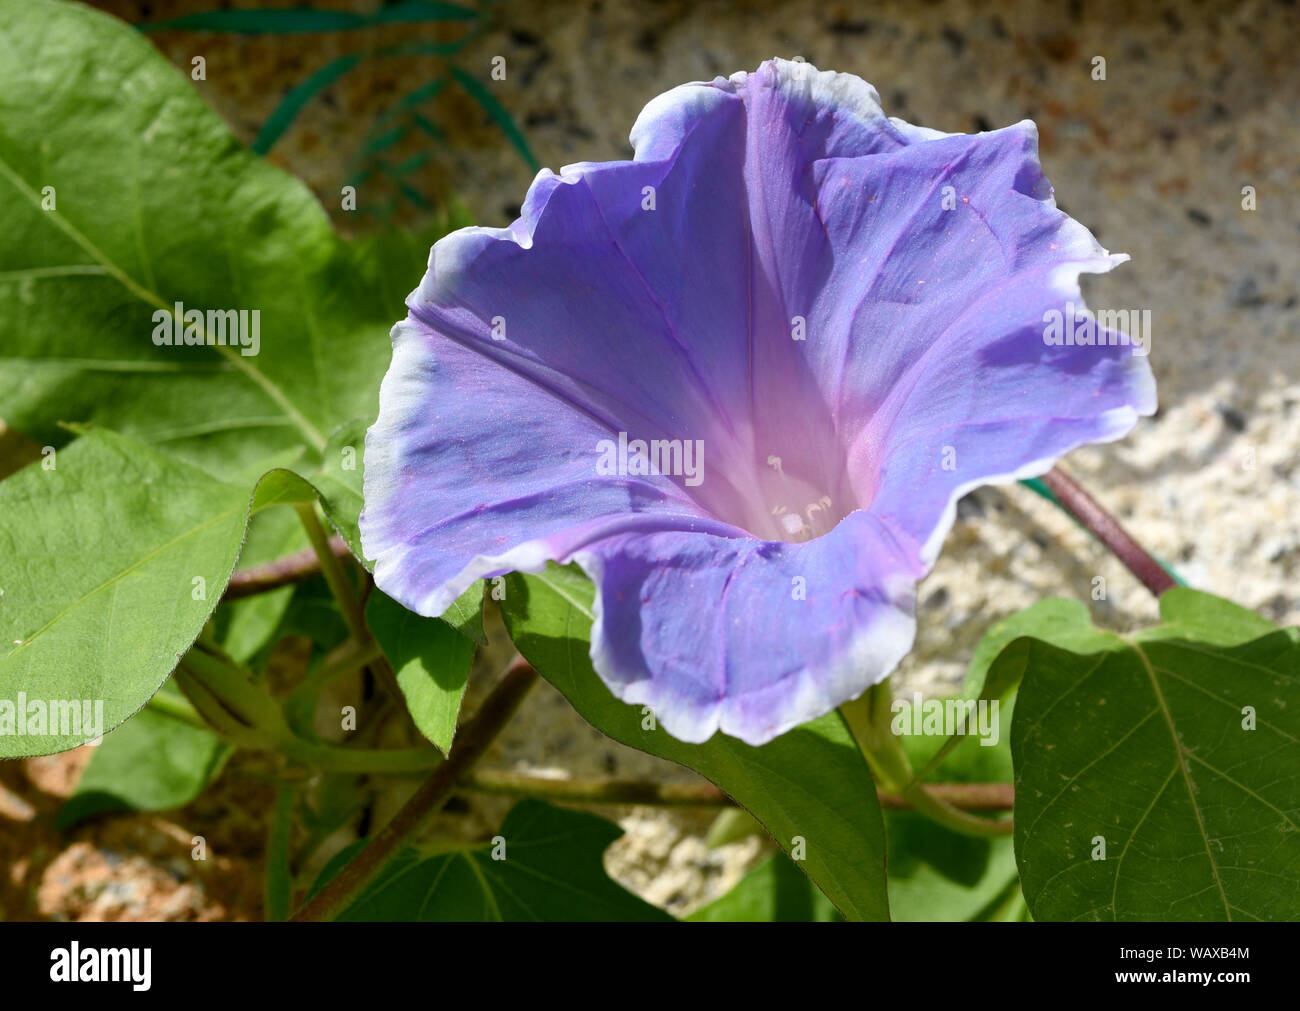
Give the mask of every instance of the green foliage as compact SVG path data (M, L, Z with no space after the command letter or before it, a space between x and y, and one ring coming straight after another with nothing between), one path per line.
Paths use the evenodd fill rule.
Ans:
M25 96L0 121L0 190L8 210L0 244L0 292L9 308L0 318L0 399L7 422L40 442L58 446L66 440L58 421L78 421L107 427L154 444L230 480L247 480L294 453L305 454L294 466L310 474L337 425L374 414L378 385L390 359L389 331L428 256L428 235L390 234L349 242L334 235L324 212L304 186L241 147L193 89L137 32L90 8L40 1L0 4L0 31L27 44L0 52L0 93ZM231 310L259 313L258 354L249 346L157 346L153 335L168 336L177 305L203 313L202 334L214 340L222 321L205 313Z
M120 435L95 430L56 455L53 470L34 463L0 484L0 552L6 559L4 606L0 610L0 709L24 693L32 700L71 702L79 710L102 703L103 733L137 712L166 679L209 617L235 565L250 509L250 493ZM50 753L83 744L90 733L54 733L53 725L34 737L0 732L0 757Z
M473 8L438 0L401 0L386 5L371 13L361 13L299 6L286 9L243 10L217 9L141 24L141 31L184 30L254 34L288 34L341 31L387 24L413 24L448 21L473 21L481 15Z
M990 669L990 679L1002 676L1001 668L1024 671L1011 738L1016 772L1015 844L1025 895L1035 919L1176 920L1294 919L1300 910L1300 713L1295 701L1300 682L1300 631L1277 629L1242 608L1206 594L1175 588L1161 597L1162 626L1127 637L1092 630L1081 607L1073 625L1050 624L1006 646Z
M366 621L394 670L411 716L422 733L445 753L450 750L474 652L474 643L440 619L422 617L407 610L376 589L371 595L366 606Z
M282 785L278 790L270 825L267 849L267 864L264 894L265 919L270 922L281 922L288 918L292 901L291 849L292 823L298 795L294 786Z
M831 922L844 919L832 903L811 882L784 853L777 853L766 859L751 871L725 895L702 907L686 917L688 922Z
M85 7L42 1L0 4L0 33L27 39L40 61L10 48L0 53L0 90L25 96L0 122L0 187L10 207L0 242L0 289L9 307L0 318L0 401L6 421L58 451L44 466L27 469L0 485L0 526L12 557L0 619L0 695L13 701L20 688L38 683L51 699L104 699L106 731L140 709L212 615L241 549L256 484L244 564L268 562L306 544L291 511L269 507L316 498L358 554L363 431L390 355L388 332L424 262L435 230L346 241L337 237L305 187L240 147L184 79L129 27ZM295 619L297 590L286 590L221 606L212 633L239 662L255 658ZM241 309L260 312L258 346L156 344L178 303L183 311ZM81 742L79 736L9 737L0 740L0 755L55 751ZM66 421L97 429L71 447Z
M193 800L216 776L233 749L212 732L161 711L147 708L105 736L80 778L76 790L59 811L56 824L63 830L104 811L129 810L158 811L181 807ZM161 688L157 696L179 707L189 707L180 691L170 681Z
M454 922L476 921L553 922L583 921L666 922L673 918L621 888L606 875L601 860L605 849L623 833L616 825L592 815L555 807L536 800L523 800L513 808L493 840L480 846L450 846L442 851L404 850L338 918L343 921ZM314 888L318 891L361 848L359 844L339 854L323 871Z
M236 662L247 663L279 639L278 632L292 603L294 587L286 586L272 591L220 604L213 616L213 634L217 642ZM291 509L266 509L251 517L243 546L239 556L241 566L247 567L267 563L304 549L308 545L301 524Z

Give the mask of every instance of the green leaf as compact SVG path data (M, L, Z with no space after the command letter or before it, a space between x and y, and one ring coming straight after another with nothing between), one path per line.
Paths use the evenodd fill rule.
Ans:
M964 698L990 700L1003 698L1018 684L1024 669L1011 663L998 664L991 679L988 673L1007 644L1020 637L1037 635L1051 639L1059 645L1070 646L1084 650L1097 643L1105 634L1092 629L1087 608L1079 602L1060 598L1048 598L996 623L988 629L976 648L965 677L961 694Z
M288 636L304 636L323 652L348 638L349 632L339 611L337 604L323 579L315 577L295 587L284 615L269 639L274 642Z
M462 635L479 644L487 644L487 639L483 625L483 608L486 583L483 579L473 584L451 604L447 612L441 618Z
M376 589L371 593L366 605L366 621L394 671L413 720L420 731L445 754L450 750L474 652L474 644L441 619L423 617L409 611Z
M105 737L81 776L76 789L57 815L57 827L64 831L91 816L106 811L124 810L159 811L182 807L192 801L218 773L232 750L215 734L147 707ZM170 679L158 692L182 703L186 700Z
M68 439L59 421L91 422L159 446L224 478L245 480L250 469L274 455L307 447L314 459L337 424L375 412L379 382L390 361L389 329L405 313L404 298L424 271L429 248L424 236L392 233L362 241L346 241L333 234L326 214L306 187L242 147L182 76L137 31L81 4L0 1L0 35L24 43L0 48L0 95L11 96L0 119L0 198L6 207L0 252L0 399L7 422L44 444L62 446ZM220 319L205 314L247 311L246 345L200 346L159 346L176 304L204 313L203 335L215 340ZM258 354L252 355L252 320L259 313Z
M1007 646L989 673L1007 663L1025 670L1011 733L1016 776L1015 842L1025 896L1036 920L1173 920L1293 919L1300 887L1300 631L1275 629L1237 606L1196 591L1175 588L1160 598L1164 625L1128 638L1087 629L1062 629L1060 639L1022 638Z
M988 919L1019 892L1017 869L1011 837L977 838L959 834L914 811L887 811L886 816L890 862L889 892L891 911L896 921L908 922L963 921Z
M421 922L573 922L666 922L673 918L630 893L607 877L601 861L606 847L624 833L617 825L592 815L551 806L529 798L516 804L499 830L498 841L439 852L402 851L338 919L345 921ZM361 848L357 845L339 854L323 871L314 888L318 891Z
M1151 638L1164 635L1190 638L1222 646L1236 646L1277 631L1277 626L1253 612L1230 601L1206 593L1184 588L1173 588L1160 597L1161 626L1145 631L1144 636Z
M307 481L295 472L280 467L267 471L257 482L252 503L252 511L258 512L277 505L310 504L318 498L315 488Z
M720 811L714 819L705 837L705 843L708 848L715 849L764 832L761 825L746 809L735 807L727 807Z
M752 870L726 894L686 917L687 922L830 922L844 919L832 903L801 873L784 853L777 853L764 861Z
M624 744L679 763L701 773L750 811L788 853L801 839L805 858L797 863L849 919L884 920L888 915L884 859L884 831L877 796L867 767L838 714L831 714L794 729L758 749L721 733L699 746L680 742L657 727L643 711L616 700L593 670L588 656L593 588L577 569L551 566L543 574L510 576L503 611L511 635L521 652L568 700L585 719L608 736Z
M238 554L250 508L248 492L121 436L97 430L57 453L53 470L36 463L0 484L0 552L7 560L0 609L0 757L49 753L77 746L87 738L79 733L20 736L4 731L3 699L16 705L20 691L43 701L102 703L104 733L137 712L162 683L197 636L222 593Z

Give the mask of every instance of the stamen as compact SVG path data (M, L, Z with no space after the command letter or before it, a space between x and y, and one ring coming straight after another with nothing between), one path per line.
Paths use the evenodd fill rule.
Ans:
M815 536L817 532L814 513L821 512L828 512L832 503L832 501L829 496L823 496L819 501L811 504L806 508L805 513L808 518L808 526L811 534Z
M804 541L817 537L831 528L829 513L833 503L829 496L822 496L820 499L805 506L802 512L789 512L784 504L778 504L771 508L771 515L777 519L787 538L796 541ZM789 500L798 501L801 492L806 495L808 489L784 474L782 458L770 454L766 460L767 465L780 475L785 497Z

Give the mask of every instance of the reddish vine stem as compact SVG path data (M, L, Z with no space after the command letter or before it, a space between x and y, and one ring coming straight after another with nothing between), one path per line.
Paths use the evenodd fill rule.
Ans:
M555 779L503 771L492 770L472 773L461 780L460 788L485 793L544 798L549 801L595 804L627 804L632 805L725 807L734 805L734 801L712 783L660 783L649 781L606 779ZM979 782L926 784L931 794L962 810L982 812L1011 811L1013 804L1013 789L1010 783ZM914 805L906 797L878 790L881 806L888 809L911 809Z
M444 804L464 776L487 750L496 736L509 720L539 675L521 656L515 658L476 713L458 733L455 746L446 760L435 769L397 813L339 873L291 918L296 922L332 920L357 898L400 849L415 842L430 819Z
M992 782L973 782L969 783L926 783L925 788L933 797L961 810L971 812L1010 812L1014 805L1014 789L1012 783ZM878 796L883 809L909 809L915 806L906 796L878 791Z
M1126 529L1079 484L1059 468L1054 467L1041 478L1063 507L1118 558L1143 584L1156 597L1177 585L1175 581L1159 562L1128 533Z
M305 581L321 571L319 559L314 549L309 548L268 563L236 571L231 578L222 599L236 599L266 592L285 586ZM351 553L343 537L335 536L328 541L331 552L338 558L345 558Z

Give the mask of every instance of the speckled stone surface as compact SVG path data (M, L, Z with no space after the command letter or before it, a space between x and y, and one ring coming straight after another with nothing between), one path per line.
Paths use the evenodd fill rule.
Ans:
M1295 128L1300 102L1300 15L1291 3L1029 3L603 2L531 4L518 0L495 5L495 24L457 59L515 116L542 165L628 156L628 129L646 100L679 83L752 68L771 55L801 56L820 67L856 73L878 86L887 113L946 131L975 131L1032 117L1040 127L1042 160L1061 206L1132 262L1084 285L1093 308L1150 309L1161 410L1120 443L1073 453L1065 465L1153 551L1176 566L1192 585L1232 598L1281 623L1300 620L1300 303L1300 135ZM1102 625L1125 630L1154 620L1156 604L1134 579L1066 518L1025 489L984 489L965 501L933 575L922 585L918 645L900 673L909 685L938 690L956 681L985 627L1047 594L1084 600ZM336 207L350 157L382 109L441 70L435 60L372 61L308 107L271 157L311 185L344 229L357 221ZM289 86L357 42L342 36L259 39L167 31L154 40L181 67L201 53L209 64L202 92L243 138L249 141ZM723 891L760 853L744 842L718 856L699 842L708 816L639 810L622 812L628 833L607 858L619 878L678 914ZM516 214L531 173L481 111L462 96L448 95L431 108L449 139L415 181L429 193L458 195L478 222L500 226ZM685 776L684 771L611 744L587 727L549 687L541 689L502 742L493 760L510 768L564 770L574 775ZM133 21L208 8L212 2L99 3ZM365 36L373 46L435 31L386 28ZM506 80L488 80L494 56L506 57ZM1091 599L1096 576L1106 579L1106 600ZM1242 208L1246 186L1254 188L1257 210ZM1095 79L1096 56L1105 59L1105 80Z

